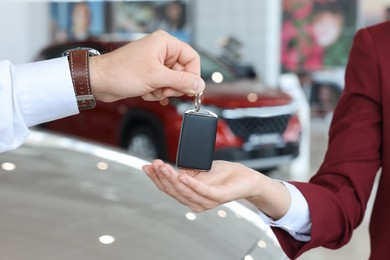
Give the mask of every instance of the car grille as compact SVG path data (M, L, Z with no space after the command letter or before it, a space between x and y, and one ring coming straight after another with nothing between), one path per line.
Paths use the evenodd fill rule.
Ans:
M281 115L269 117L247 117L230 119L224 118L233 133L241 138L245 141L247 141L249 137L253 134L270 134L274 133L281 134L286 130L288 122L291 116L290 114Z

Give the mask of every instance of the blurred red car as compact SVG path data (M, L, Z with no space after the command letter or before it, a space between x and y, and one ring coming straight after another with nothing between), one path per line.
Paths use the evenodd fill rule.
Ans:
M252 168L264 171L288 163L299 154L301 128L296 112L297 108L290 96L277 89L268 88L258 80L242 77L234 67L198 50L201 57L202 78L206 81L207 86L203 96L202 107L217 114L219 118L214 158L240 162ZM60 132L86 138L127 149L130 153L146 159L160 158L171 162L175 162L183 112L193 107L193 98L184 96L179 98L172 98L157 102L147 102L138 97L111 103L98 102L94 110L84 111L77 115L45 124L46 128ZM76 47L90 47L98 50L102 53L107 53L127 43L98 40L94 41L73 42L51 45L40 52L37 60L59 57L64 50Z

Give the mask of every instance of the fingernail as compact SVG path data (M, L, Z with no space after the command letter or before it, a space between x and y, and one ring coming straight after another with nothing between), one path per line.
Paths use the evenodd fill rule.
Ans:
M195 93L199 93L203 91L205 87L205 81L204 83L203 79L199 78L195 80L194 88L193 89Z

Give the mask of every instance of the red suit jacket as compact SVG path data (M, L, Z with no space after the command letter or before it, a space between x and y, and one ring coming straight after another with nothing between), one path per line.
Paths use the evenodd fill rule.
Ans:
M353 231L362 221L375 177L378 171L382 167L379 185L370 222L371 254L370 259L390 259L390 21L357 31L351 51L345 77L345 88L335 111L329 134L329 145L324 161L316 175L307 183L292 182L302 193L308 202L312 221L312 228L311 241L304 243L295 240L282 230L277 228L273 229L283 249L290 258L295 258L311 248L321 246L334 249L342 246L349 241Z

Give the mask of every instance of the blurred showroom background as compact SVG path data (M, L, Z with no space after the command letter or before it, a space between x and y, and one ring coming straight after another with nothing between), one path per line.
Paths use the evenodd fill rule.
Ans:
M235 65L241 69L250 71L265 84L273 88L280 88L294 98L300 107L299 115L302 126L302 141L300 153L294 162L270 173L274 177L287 180L308 180L318 167L326 150L327 132L335 105L343 87L344 70L354 34L360 28L390 19L390 0L211 0L188 0L178 1L183 9L180 22L170 24L161 13L164 7L173 1L54 1L0 0L0 33L1 37L0 60L8 59L14 64L30 62L37 58L38 53L48 45L76 39L81 40L91 37L109 40L120 40L133 39L159 28L165 29L181 39ZM299 259L367 259L369 253L368 216L353 237L351 243L336 252L324 249L315 249ZM84 16L88 16L87 26L83 27ZM79 27L73 26L79 18ZM79 13L75 11L78 4L80 8Z

